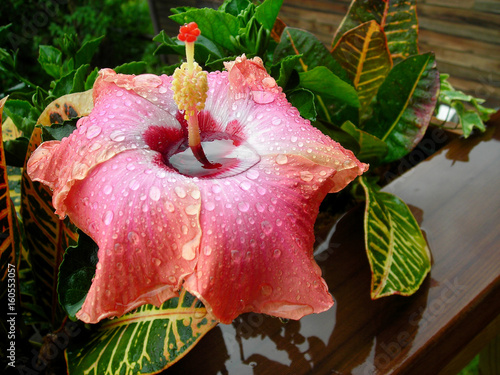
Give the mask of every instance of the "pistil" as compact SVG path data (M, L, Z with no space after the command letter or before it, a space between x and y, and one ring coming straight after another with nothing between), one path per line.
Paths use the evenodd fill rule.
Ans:
M178 37L179 40L185 42L186 50L186 58L187 62L182 64L181 67L176 69L173 76L172 89L174 93L174 98L179 110L184 110L184 116L188 125L188 145L196 158L202 164L204 168L211 169L220 167L219 163L211 163L207 158L203 150L201 143L200 131L198 121L198 112L204 109L208 89L207 78L207 74L194 60L194 45L197 38L200 34L200 30L194 21L181 27Z

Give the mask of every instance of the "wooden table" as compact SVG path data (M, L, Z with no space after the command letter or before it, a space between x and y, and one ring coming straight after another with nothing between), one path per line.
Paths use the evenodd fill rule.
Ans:
M372 301L369 294L370 272L364 248L362 225L363 211L361 207L348 213L335 225L317 258L335 301L334 307L327 312L284 323L278 319L257 314L245 314L229 325L220 325L207 334L189 354L164 373L169 374L268 374L272 375L297 374L455 374L473 358L479 350L500 332L500 126L488 128L485 134L465 140L455 139L438 152L386 186L384 190L400 196L413 210L427 238L433 257L433 266L430 275L416 294L410 297L394 296ZM438 133L426 146L436 146L445 141ZM495 124L500 125L500 116L496 117ZM413 157L418 157L418 148Z

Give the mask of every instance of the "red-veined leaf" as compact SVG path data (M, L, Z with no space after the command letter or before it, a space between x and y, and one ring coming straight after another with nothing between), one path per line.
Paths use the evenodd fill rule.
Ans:
M351 29L355 28L364 23L371 21L377 22L385 33L388 43L388 47L394 64L398 63L409 56L418 53L418 26L416 8L416 0L353 0L347 13L333 38L332 47L336 45L342 36Z
M77 237L76 230L68 219L62 221L54 213L54 209L52 205L52 194L49 188L37 182L32 182L24 169L22 180L22 196L21 213L25 227L26 241L31 260L33 273L38 290L39 304L44 307L46 314L52 318L52 322L56 323L62 316L62 311L58 303L57 294L57 275L64 251L67 247L76 243ZM80 117L88 114L93 106L92 91L90 90L83 93L77 93L64 96L52 102L43 112L36 123L43 126L49 126L53 123L60 123L71 118ZM41 142L41 130L38 126L33 132L31 137L26 160Z
M332 52L333 56L342 66L347 72L357 90L360 104L360 114L362 115L370 104L378 89L385 79L392 66L392 61L387 46L387 42L384 34L377 22L373 21L369 21L345 33L339 40Z

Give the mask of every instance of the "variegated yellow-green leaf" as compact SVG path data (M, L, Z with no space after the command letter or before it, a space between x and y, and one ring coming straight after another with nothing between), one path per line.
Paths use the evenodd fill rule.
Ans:
M22 173L21 168L11 166L7 166L8 180L10 197L11 197L15 209L19 214L21 202L21 181ZM2 125L2 131L3 142L13 140L22 136L22 134L15 125L11 118L6 118Z
M416 10L416 0L353 0L348 11L336 33L332 43L332 48L336 45L342 36L346 33L364 23L374 21L380 25L386 36L388 43L388 47L394 64L398 63L409 56L418 53L418 26Z
M2 235L0 238L0 275L3 287L0 292L0 300L4 303L4 297L7 292L7 280L9 271L16 275L17 271L15 270L16 264L15 257L16 251L14 237L14 220L18 220L16 219L9 193L7 170L4 153L2 136L0 130L0 227ZM0 99L0 127L2 123L2 116L3 108L7 98Z
M382 24L388 43L388 45L394 65L412 55L418 54L418 25L416 9L416 0L392 0L388 1L384 20Z
M43 306L47 315L52 317L52 322L56 323L63 314L58 303L56 287L58 270L65 249L76 243L77 238L76 229L67 219L62 221L54 213L54 209L51 202L52 198L50 189L40 183L31 181L26 172L25 167L22 179L22 195L21 214L25 227L26 239L36 285L39 287L38 294L39 299L38 303ZM52 102L42 113L37 123L44 126L49 126L53 123L60 123L71 118L87 115L93 106L92 90L86 92L67 95ZM41 142L41 128L35 128L31 137L26 160Z
M363 162L371 163L372 166L383 158L387 154L388 148L386 143L374 136L368 133L363 131L355 126L352 122L346 121L340 128L345 131L353 137L358 142L360 147L360 151L355 155L359 160Z
M379 191L364 178L360 176L360 182L364 189L366 197L366 204L364 221L365 245L372 273L371 292L372 299L397 294L408 296L416 292L430 270L431 266L431 259L430 252L419 226L406 204L399 198L389 193Z
M387 46L387 42L385 36L378 23L374 21L370 21L359 26L351 30L342 36L334 48L332 52L333 57L338 61L347 72L351 79L358 94L360 105L360 113L362 114L373 98L376 94L378 89L385 79L392 66L392 61Z
M387 5L388 0L352 0L348 11L337 30L332 42L332 48L336 45L341 37L348 31L357 27L361 24L374 20L379 24L381 24L383 20L383 16Z
M155 374L175 363L186 354L211 329L217 324L208 314L204 306L194 297L182 289L179 297L167 301L159 308L149 305L143 305L134 312L126 314L119 318L107 321L101 325L95 333L83 343L74 342L65 352L69 375L78 374L98 375L127 374Z

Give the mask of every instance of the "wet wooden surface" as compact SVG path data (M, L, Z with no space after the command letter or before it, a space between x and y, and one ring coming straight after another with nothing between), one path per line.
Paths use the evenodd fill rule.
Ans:
M486 133L466 140L456 138L438 152L386 186L385 190L401 197L412 209L426 235L433 257L432 271L418 292L410 297L393 296L374 301L370 299L370 270L364 250L362 223L363 210L359 208L348 213L327 233L317 237L322 246L316 257L335 300L335 306L327 312L284 323L278 319L257 314L245 314L229 325L220 325L208 333L189 354L167 370L165 374L267 374L272 375L297 374L454 374L467 364L486 343L500 332L500 175L500 116L496 116L496 127L489 127ZM425 147L436 147L446 141L446 135L434 133ZM419 157L417 148L412 157Z

